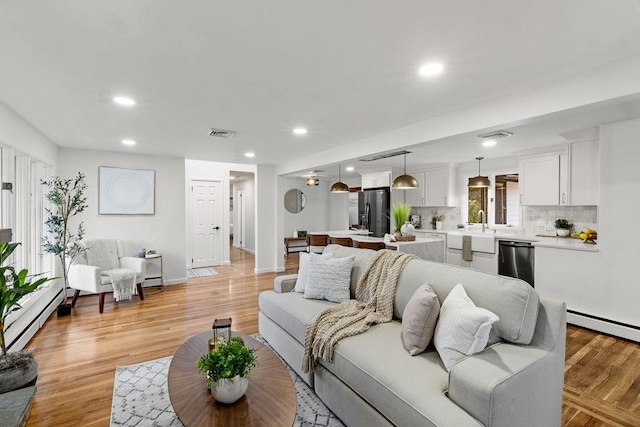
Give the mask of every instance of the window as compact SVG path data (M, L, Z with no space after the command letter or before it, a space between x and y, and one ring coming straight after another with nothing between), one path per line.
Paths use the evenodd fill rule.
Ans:
M492 176L489 176L492 186L491 188L468 188L467 223L481 223L478 214L480 210L485 212L485 220L487 224L516 226L520 226L520 211L519 198L518 177L518 173L511 173Z
M484 220L487 221L487 217L486 216L488 211L487 207L488 197L488 188L468 188L468 223L480 223L480 219L478 214L481 209L485 214Z
M495 175L495 182L494 223L515 226L519 225L519 204L518 199L519 195L518 184L518 174Z

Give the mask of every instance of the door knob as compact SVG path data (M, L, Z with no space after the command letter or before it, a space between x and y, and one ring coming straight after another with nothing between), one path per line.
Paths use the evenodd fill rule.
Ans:
M219 226L218 226L211 227L215 230L219 230L221 228Z

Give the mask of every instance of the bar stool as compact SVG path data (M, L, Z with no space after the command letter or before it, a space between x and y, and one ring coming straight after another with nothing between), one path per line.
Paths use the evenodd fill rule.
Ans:
M308 234L307 239L308 246L309 248L309 252L318 253L322 253L324 249L328 243L329 236L325 234Z
M351 247L353 246L353 242L351 238L349 237L329 237L329 244L336 244L344 246Z
M353 247L355 248L359 248L377 250L385 249L386 245L384 242L367 242L354 240L353 243Z

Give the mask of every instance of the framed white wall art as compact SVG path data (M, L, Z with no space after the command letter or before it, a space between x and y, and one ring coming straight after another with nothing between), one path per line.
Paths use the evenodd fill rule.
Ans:
M155 170L141 170L99 166L99 214L104 215L117 214L132 215L151 215L155 213Z

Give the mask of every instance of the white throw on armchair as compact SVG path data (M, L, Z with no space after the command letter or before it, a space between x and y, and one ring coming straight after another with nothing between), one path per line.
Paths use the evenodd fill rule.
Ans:
M145 279L146 265L146 260L142 258L119 256L117 241L113 239L97 239L93 240L87 240L83 242L87 249L76 258L69 271L69 286L75 290L72 305L74 307L81 290L99 294L99 312L103 313L105 292L114 292L112 281L114 277L122 277L124 283L129 279L136 285L140 300L144 300L142 285ZM133 290L122 289L118 287L117 291L122 292L121 299L129 298Z

